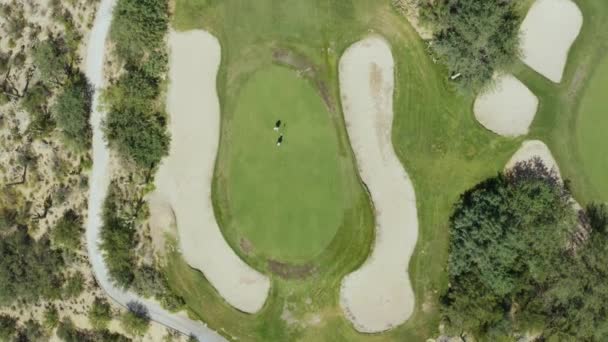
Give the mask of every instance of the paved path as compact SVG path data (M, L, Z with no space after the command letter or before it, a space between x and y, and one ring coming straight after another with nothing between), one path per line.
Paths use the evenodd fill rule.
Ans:
M188 335L192 334L202 341L208 342L225 341L225 339L199 321L195 321L188 318L183 314L174 314L163 309L157 302L141 298L134 293L121 290L112 284L108 275L108 271L99 248L102 206L106 195L109 183L109 151L104 141L101 126L104 113L98 110L99 98L99 90L104 86L103 73L105 43L112 17L112 10L116 0L101 0L90 36L86 60L86 74L95 89L91 119L93 130L93 166L89 181L90 187L88 206L88 217L86 229L87 250L94 274L99 284L110 297L123 306L132 301L140 302L148 308L151 319L159 323Z

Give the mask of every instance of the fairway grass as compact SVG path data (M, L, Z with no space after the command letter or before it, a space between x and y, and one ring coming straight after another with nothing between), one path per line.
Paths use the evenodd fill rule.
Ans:
M236 98L236 109L227 124L223 140L227 142L218 164L226 178L223 188L225 192L225 211L229 214L224 226L224 232L243 253L283 262L305 262L317 256L328 246L341 225L347 209L354 205L349 186L349 179L356 179L355 175L343 175L348 169L340 165L350 161L339 156L338 139L326 106L314 87L295 70L279 66L269 66L253 73L246 82ZM278 119L281 123L278 131L273 130ZM279 147L276 143L281 135L284 139Z
M171 286L185 298L190 313L230 339L246 341L422 341L437 336L440 322L439 299L447 287L448 227L453 204L465 190L502 170L524 138L503 138L485 129L476 122L472 109L474 97L458 95L450 86L447 71L428 56L426 46L407 22L390 7L390 1L364 0L329 1L325 0L260 0L247 2L238 0L175 0L174 27L179 30L205 28L217 36L224 52L219 73L218 90L222 111L222 140L220 144L220 158L230 158L224 149L231 141L225 139L238 103L239 92L246 86L252 74L277 63L272 54L278 49L289 50L305 57L314 68L316 79L307 79L316 88L321 81L336 110L329 110L332 126L337 134L340 156L347 159L340 165L353 169L343 173L354 178L349 188L354 205L345 212L343 223L322 253L307 263L314 270L301 279L273 273L265 259L255 255L245 255L235 243L234 237L226 237L240 256L271 277L272 285L268 300L260 312L253 315L244 314L225 303L201 273L190 268L174 250L168 257L165 273ZM342 117L338 85L337 64L344 50L354 42L368 35L371 31L380 34L392 45L395 63L394 121L392 139L396 154L412 179L417 196L419 231L416 247L409 264L409 274L416 300L412 316L403 324L381 334L362 334L357 332L343 314L339 304L340 281L347 274L358 268L367 258L374 240L374 221L369 199L358 180ZM571 181L575 197L584 205L596 197L596 187L583 176L594 165L582 166L576 134L579 99L586 90L588 79L608 48L608 2L601 0L576 1L585 18L583 28L571 49L561 84L553 83L520 62L512 72L540 99L538 112L525 139L538 139L546 143L559 165L563 176ZM219 163L216 167L213 194L215 211L221 227L233 219L226 203L226 174Z
M594 199L601 202L608 202L608 83L608 56L602 60L591 79L586 92L582 99L578 114L577 134L578 150L580 154L583 167L586 176L595 191L591 194Z

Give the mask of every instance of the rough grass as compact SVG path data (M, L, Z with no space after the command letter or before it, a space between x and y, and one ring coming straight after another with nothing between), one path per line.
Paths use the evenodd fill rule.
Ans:
M486 131L475 120L472 113L473 98L460 96L449 86L445 69L430 60L426 46L401 16L392 10L389 1L365 0L297 0L244 2L236 0L177 0L174 24L177 29L204 28L217 35L223 45L223 61L218 82L224 125L235 113L236 97L251 72L273 63L272 48L290 49L307 57L317 70L317 77L328 85L328 97L339 106L337 64L342 52L352 43L372 31L382 34L392 45L396 66L395 120L393 130L393 142L397 153L413 180L417 196L420 223L418 244L410 263L410 274L416 297L416 306L413 316L403 325L383 334L359 335L345 319L338 304L339 284L344 275L360 265L368 253L373 237L373 221L368 198L356 191L353 206L329 247L313 261L315 272L307 278L287 280L274 275L270 298L261 312L255 315L247 315L237 312L222 301L201 274L190 269L175 252L169 256L167 274L173 287L186 297L191 313L226 335L249 341L420 341L437 335L439 323L439 296L447 288L448 220L454 203L460 193L502 169L523 139L504 139ZM554 85L523 65L516 66L516 75L540 98L540 109L527 138L539 138L549 145L566 177L572 180L577 199L584 203L592 199L595 187L587 178L581 163L575 136L579 99L608 41L608 3L602 0L577 1L585 16L583 31L574 46L562 85ZM222 187L222 168L217 168L214 198L221 226L230 219L218 192ZM340 110L330 113L341 145L350 154ZM267 266L258 259L241 255L257 268L263 269ZM320 318L320 323L310 319L312 314ZM222 139L221 153L228 142Z
M606 56L594 73L588 85L577 114L578 115L577 134L578 152L580 153L582 165L593 192L589 194L592 199L597 201L608 202L608 93L608 56Z

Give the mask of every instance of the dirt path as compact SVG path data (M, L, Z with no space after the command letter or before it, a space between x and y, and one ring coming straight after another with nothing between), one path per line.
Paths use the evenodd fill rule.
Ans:
M375 210L376 226L376 237L371 255L362 267L344 278L341 289L340 302L349 319L358 331L372 333L386 330L405 322L412 313L415 300L408 274L408 264L416 243L418 228L416 201L413 185L393 149L391 138L393 114L394 64L389 44L382 37L371 36L351 46L341 58L339 72L342 101L347 129L362 180L368 187Z
M93 165L89 180L90 188L88 207L88 216L86 224L86 237L88 254L95 277L101 288L114 300L123 306L132 301L140 302L147 307L152 320L188 335L193 334L201 341L225 341L222 337L212 330L208 329L203 323L189 319L185 314L173 314L163 309L157 302L141 298L131 292L127 292L115 287L110 280L100 247L99 248L102 206L106 196L109 183L109 151L104 140L101 125L105 113L98 110L99 100L99 91L104 85L104 75L103 77L105 44L112 17L112 11L116 0L102 0L98 9L87 47L86 74L95 89L91 119L93 131Z
M216 80L221 58L221 49L217 39L205 31L191 31L183 33L171 32L170 37L170 84L168 94L168 111L170 115L170 128L172 139L170 155L163 161L156 177L157 192L165 197L175 212L181 251L186 261L193 267L200 270L226 301L241 311L253 313L261 309L265 302L270 288L270 280L243 262L226 242L216 221L211 198L211 189L216 156L219 144L220 130L220 112L219 101L216 90Z

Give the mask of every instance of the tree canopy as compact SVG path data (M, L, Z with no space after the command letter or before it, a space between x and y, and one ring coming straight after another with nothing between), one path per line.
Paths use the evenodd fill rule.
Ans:
M432 42L433 49L441 61L445 63L452 75L461 74L456 80L459 87L465 91L476 91L485 86L490 82L495 71L506 71L515 62L519 55L519 27L520 19L516 10L517 1L491 0L438 0L436 1L423 1L422 12L434 27L434 34Z
M452 334L470 333L477 337L496 339L532 329L542 331L544 337L556 336L562 339L602 340L607 337L608 290L605 264L608 260L608 237L607 230L608 215L604 207L592 206L581 214L574 208L570 193L553 171L548 170L539 159L519 164L510 171L484 181L462 195L456 204L450 222L450 252L448 261L449 289L442 299L443 315ZM577 236L585 235L591 229L589 237L580 241Z

